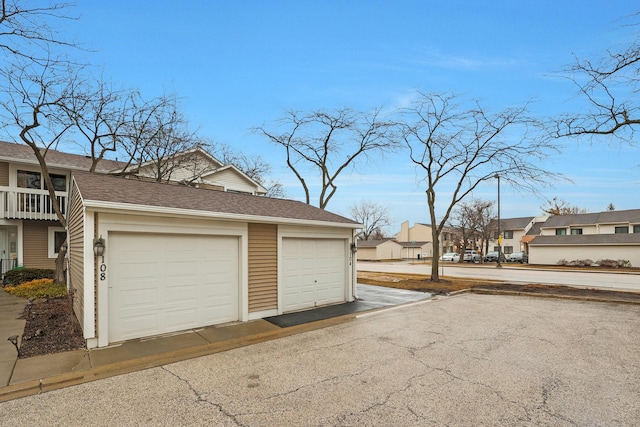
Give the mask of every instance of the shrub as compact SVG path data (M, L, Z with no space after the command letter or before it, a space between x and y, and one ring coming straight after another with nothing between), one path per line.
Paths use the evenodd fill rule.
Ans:
M595 262L601 267L615 268L619 267L619 262L615 260L609 259L602 259Z
M67 295L67 289L65 284L60 284L54 283L53 279L37 279L14 286L6 286L4 289L9 293L16 296L24 298L37 298L60 297Z
M557 265L565 266L569 265L569 262L565 259L560 259L557 263Z
M620 259L616 260L608 259L603 259L596 261L597 262L595 263L601 267L614 268L628 268L632 266L629 260L624 260Z
M4 284L15 286L25 282L28 282L39 279L53 279L56 272L52 269L46 269L26 268L20 267L8 271L5 275Z

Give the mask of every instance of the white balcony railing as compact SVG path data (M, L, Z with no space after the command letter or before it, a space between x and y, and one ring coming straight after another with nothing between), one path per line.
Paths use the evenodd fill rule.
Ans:
M0 187L0 219L23 219L46 220L58 220L57 216L54 210L52 201L47 190L39 190L22 188ZM66 217L67 201L67 192L56 192L56 198L62 212Z

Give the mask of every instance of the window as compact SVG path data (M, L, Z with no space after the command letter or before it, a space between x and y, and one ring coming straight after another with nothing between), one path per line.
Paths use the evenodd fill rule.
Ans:
M41 174L38 172L27 171L17 170L18 177L17 186L21 188L37 189L41 189Z
M616 226L615 229L614 233L617 234L624 234L629 232L629 227L627 226Z
M503 238L506 239L513 239L513 231L511 230L507 230L509 231L504 231Z
M66 184L66 176L62 175L52 174L48 175L50 176L54 190L63 192L67 191ZM47 189L46 185L45 184L45 189Z
M581 235L583 234L583 230L580 228L574 228L576 229L571 229L571 235Z
M633 228L633 233L640 233L640 225L634 225Z
M41 172L17 170L17 186L21 188L36 189L48 189L41 178ZM67 191L66 185L67 179L66 175L53 174L49 174L55 191Z
M567 234L567 230L564 228L560 228L555 230L555 234L556 236L565 235Z
M65 241L67 236L66 229L59 227L48 227L48 258L56 258L59 252L62 245Z
M513 253L513 246L505 246L503 249L503 253L506 255Z

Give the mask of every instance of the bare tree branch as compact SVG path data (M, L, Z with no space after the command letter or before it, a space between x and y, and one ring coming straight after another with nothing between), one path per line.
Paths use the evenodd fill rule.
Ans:
M640 42L633 40L620 50L608 50L601 59L593 60L575 58L575 63L566 70L566 76L576 87L579 96L587 101L590 107L578 113L565 114L553 120L550 126L555 137L564 137L609 135L631 144L636 144L635 131L640 122L640 105L637 101L637 95L640 88Z
M77 18L70 15L71 3L56 3L40 6L28 4L35 3L22 0L1 0L0 5L0 50L8 62L16 59L36 63L50 68L59 62L52 58L52 47L72 48L76 49L80 46L72 41L67 41L63 39L55 28L50 23L62 20L72 20ZM60 62L67 62L66 59Z
M361 158L365 158L372 153L382 154L398 147L391 137L391 123L381 120L379 110L375 110L371 114L357 113L348 108L343 108L332 111L318 110L307 113L289 111L284 117L277 121L277 125L286 129L282 134L266 130L263 126L253 131L266 137L272 142L285 148L287 166L298 179L303 188L307 205L311 203L311 196L307 179L311 176L320 178L320 192L318 198L318 206L323 210L337 191L337 178L346 170L354 165Z
M364 225L364 227L357 237L364 240L369 240L379 236L384 235L384 229L391 224L387 208L374 202L362 200L358 203L354 203L350 208L351 218Z
M526 115L527 106L507 109L491 115L477 102L472 108L462 108L458 105L456 96L450 95L420 93L413 106L402 112L403 120L396 123L401 137L409 148L410 158L419 169L423 170L430 218L433 225L433 246L432 280L439 280L438 267L438 239L455 206L474 191L480 184L494 179L497 174L514 188L538 194L540 188L550 185L558 175L542 168L539 162L557 149L548 139L533 137L532 132L540 127L538 123ZM435 210L437 195L445 191L450 194L445 202L446 209L438 222Z

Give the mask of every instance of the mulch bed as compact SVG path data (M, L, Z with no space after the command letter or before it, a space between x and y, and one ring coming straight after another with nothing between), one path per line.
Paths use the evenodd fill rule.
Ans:
M26 324L20 347L20 358L24 358L81 349L87 349L79 322L73 312L72 305L72 299L69 295L65 297L36 300L26 306L21 318L26 320Z

